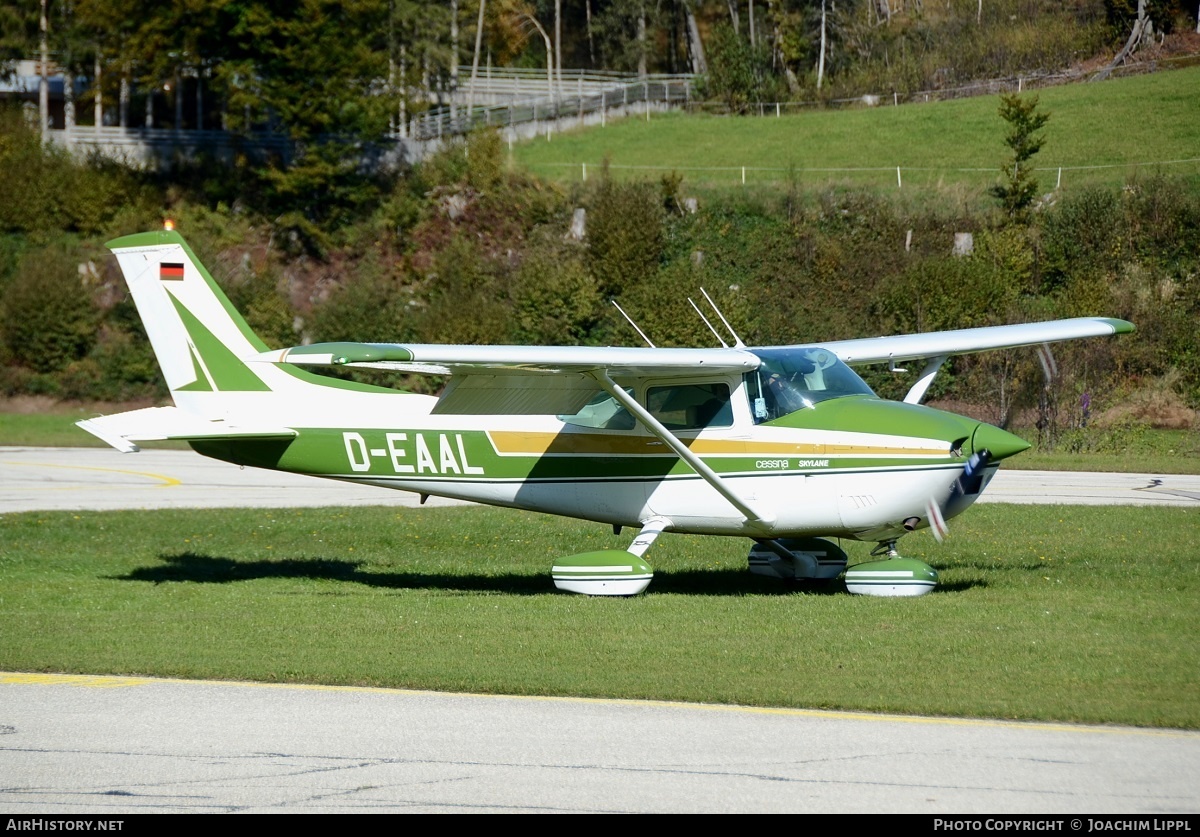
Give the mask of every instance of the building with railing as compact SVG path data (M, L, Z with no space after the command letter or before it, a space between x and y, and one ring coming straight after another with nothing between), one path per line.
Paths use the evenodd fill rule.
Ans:
M641 77L627 74L565 70L549 78L544 70L481 68L473 79L470 67L461 67L456 88L415 92L407 98L388 135L361 149L361 153L385 164L411 163L427 156L445 141L477 129L499 129L508 142L584 125L603 124L610 119L687 106L693 99L694 78L686 75L656 75ZM49 76L51 108L46 139L81 155L96 154L137 167L169 168L180 161L203 155L231 161L237 154L263 159L273 155L287 160L293 149L286 135L269 131L235 132L222 130L110 125L104 117L96 117L101 124L78 124L64 107L64 79L58 73ZM9 94L28 102L37 95L38 76L28 71L11 84Z

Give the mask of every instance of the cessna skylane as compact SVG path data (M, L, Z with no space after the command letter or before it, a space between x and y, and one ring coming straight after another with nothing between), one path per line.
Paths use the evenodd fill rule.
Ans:
M936 586L937 571L921 561L899 557L895 543L908 532L931 527L936 535L978 498L1003 460L1030 447L1023 439L988 424L920 404L940 366L952 355L1132 332L1127 321L1097 317L777 347L747 348L721 316L734 346L715 334L722 348L499 346L336 342L271 350L254 334L177 231L165 230L127 236L108 242L122 269L175 404L83 420L78 425L123 452L136 452L141 441L184 440L198 453L228 462L558 515L640 530L626 549L609 549L560 558L550 572L558 589L593 595L635 595L647 588L653 573L643 556L663 532L746 537L753 541L748 558L750 571L792 582L823 582L843 576L851 593L919 596ZM372 368L451 377L440 397L416 394L313 374L305 366ZM878 398L851 366L926 361L921 375L901 403ZM847 554L831 538L875 542L874 559L847 569Z

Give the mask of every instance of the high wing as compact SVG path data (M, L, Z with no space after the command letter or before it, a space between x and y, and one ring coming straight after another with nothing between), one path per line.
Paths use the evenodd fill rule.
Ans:
M844 362L853 366L887 362L894 368L896 362L927 358L925 367L903 400L908 403L920 403L943 363L952 355L1045 344L1061 341L1134 332L1135 326L1128 321L1111 318L1088 317L1041 322L839 341L823 344Z
M705 376L723 372L747 372L759 367L761 360L750 351L736 348L691 349L611 347L493 346L338 342L314 344L264 352L247 360L270 363L359 367L454 376L433 412L440 414L534 414L574 413L599 391L594 373L602 372L618 383L637 378ZM954 355L1133 332L1133 324L1120 319L1091 317L1044 322L834 341L821 344L851 366L929 359L927 367L904 400L918 404L944 360Z
M602 372L618 382L649 377L687 377L749 371L758 368L761 359L749 352L737 349L662 349L619 347L487 346L463 345L353 343L345 342L315 344L261 353L248 360L272 363L358 367L454 376L434 410L435 414L540 415L574 413L602 389L591 373Z
M821 344L850 366L940 357L1041 344L1052 342L1133 332L1135 328L1131 322L1110 318L1076 318L1053 321L836 341Z
M737 349L647 348L630 347L461 345L441 344L397 344L340 342L315 344L265 352L250 359L264 362L339 366L343 365L437 374L453 374L488 371L499 373L535 374L540 373L585 372L595 369L607 369L613 376L688 375L707 375L715 371L748 371L758 367L760 360L750 352Z
M752 352L741 349L689 349L609 347L497 346L336 342L315 344L260 353L249 360L272 363L336 366L341 365L433 374L548 374L606 369L615 378L666 375L707 375L723 371L751 371L761 362ZM820 344L851 366L962 354L1133 332L1134 324L1115 318L1086 317L1043 322L825 342Z

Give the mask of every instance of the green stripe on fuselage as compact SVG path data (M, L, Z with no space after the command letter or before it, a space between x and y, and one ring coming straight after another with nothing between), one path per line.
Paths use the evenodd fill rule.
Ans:
M523 454L498 456L486 432L477 430L352 429L299 429L297 438L285 441L229 440L192 443L199 453L235 463L300 473L349 478L400 480L526 481L653 480L694 475L693 470L669 451L616 456L592 453L555 455ZM705 455L701 458L718 474L771 476L867 469L961 467L961 459L915 453L802 455L755 454L750 443L748 453Z

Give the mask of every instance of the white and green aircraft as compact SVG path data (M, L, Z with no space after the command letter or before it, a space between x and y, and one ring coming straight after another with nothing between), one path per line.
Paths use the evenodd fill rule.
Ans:
M1025 441L996 427L919 404L939 367L950 355L1131 332L1134 325L1118 319L1090 318L779 347L747 348L729 329L735 345L719 348L585 347L330 343L271 350L255 335L178 233L166 229L111 241L175 404L80 421L80 426L123 452L136 452L138 441L186 440L196 452L228 462L590 520L641 531L628 547L564 557L551 570L559 589L598 595L633 595L647 588L653 572L642 556L663 531L752 538L750 571L793 581L831 581L846 571L847 555L830 537L879 543L874 559L845 572L848 590L877 595L920 595L936 585L936 571L922 562L897 556L896 541L906 533L931 526L940 536L947 520L971 506L1004 459L1029 447ZM304 366L351 366L451 376L439 398L314 375ZM902 403L879 399L850 366L926 359L925 369Z

